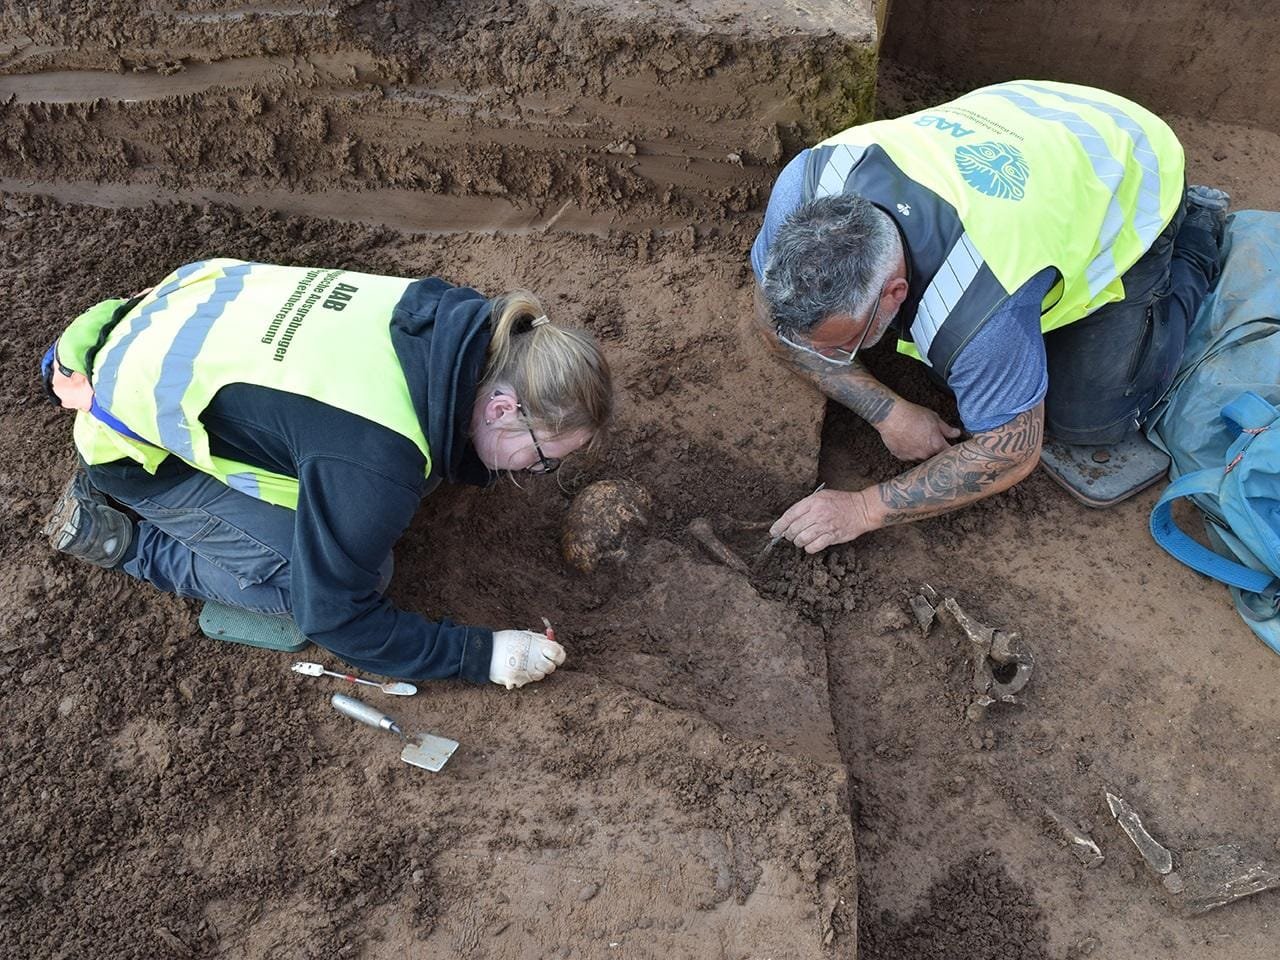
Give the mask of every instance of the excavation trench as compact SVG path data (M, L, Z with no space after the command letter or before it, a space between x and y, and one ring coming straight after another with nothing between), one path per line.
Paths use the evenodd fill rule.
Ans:
M103 957L691 956L821 957L1078 957L1102 942L1113 955L1187 957L1230 934L1226 960L1272 956L1263 898L1233 906L1231 920L1172 921L1103 820L1102 790L1125 787L1163 835L1201 841L1250 830L1275 799L1273 667L1218 595L1165 561L1143 535L1147 497L1100 515L1080 509L1040 476L961 514L881 532L811 559L783 546L747 575L712 560L688 528L699 517L745 562L763 546L760 528L816 484L855 490L900 471L871 429L784 374L747 329L754 283L746 257L773 175L800 146L871 115L878 35L871 6L700 2L659 10L604 3L316 3L99 17L89 23L72 3L64 20L0 13L0 275L11 311L0 353L0 549L0 700L4 707L0 911L13 955ZM524 486L440 490L428 498L398 550L393 600L411 610L499 627L553 621L572 658L551 681L519 693L435 684L400 709L406 725L457 738L463 746L439 777L406 768L383 740L331 712L325 686L290 675L286 659L201 638L192 604L49 554L38 533L41 514L71 467L68 420L41 403L31 369L68 319L99 298L147 286L181 262L214 256L441 277L494 293L518 285L539 291L553 315L592 329L612 358L619 396L616 430L603 456ZM1039 659L1024 705L976 726L964 720L963 651L943 629L924 637L908 615L910 594L926 580L986 623L1022 632ZM605 477L643 484L656 506L625 560L576 577L560 558L560 528L574 493ZM1280 142L1269 130L1174 116L1195 179L1227 186L1242 205L1278 206ZM897 114L958 91L914 62L881 69L880 109ZM1108 864L1085 875L1043 825L1044 805L1093 827ZM877 349L868 361L900 394L954 417L954 409L908 362Z
M857 948L854 849L819 628L698 553L683 531L695 515L765 517L813 481L821 405L784 376L741 330L750 307L746 211L758 208L777 160L826 123L870 115L874 34L870 16L833 3L768 17L680 7L661 15L584 4L417 8L335 2L304 9L66 21L64 33L8 13L11 47L0 65L0 185L4 198L0 268L14 299L13 334L4 348L7 550L0 618L9 636L7 670L29 686L6 738L6 871L0 910L18 952L56 942L71 955L152 956L165 949L236 956L402 956L410 943L432 955L591 955L618 947L696 956L711 942L732 954L852 956ZM463 746L440 777L406 770L383 742L332 713L321 685L289 675L283 658L209 642L196 631L193 605L47 555L36 534L39 514L71 466L67 420L32 393L29 366L68 319L99 298L148 285L180 263L213 255L444 278L495 293L519 285L541 292L552 315L589 327L608 349L620 393L615 436L604 457L532 485L436 492L398 548L394 601L430 615L499 627L553 621L572 658L551 683L518 695L440 684L401 708L403 724L455 737ZM559 556L560 525L572 495L595 478L629 479L647 486L656 504L651 526L626 561L574 579Z
M6 546L21 562L6 568L3 606L12 675L28 685L9 744L7 925L19 940L92 938L128 956L126 939L161 925L187 944L241 949L306 928L315 955L355 942L374 955L409 937L448 942L479 921L487 932L507 921L549 948L622 937L694 952L711 937L793 956L852 949L856 922L854 853L842 764L831 722L822 631L785 602L760 595L745 576L707 560L684 531L694 516L765 518L808 484L817 449L815 399L799 392L733 326L749 302L739 238L618 234L419 235L212 205L104 209L10 196L4 209L6 278L22 292L12 348L6 351ZM286 657L211 642L197 634L192 604L49 555L37 535L40 511L71 465L67 421L24 385L26 363L69 317L102 294L144 286L177 262L219 255L445 277L496 291L518 280L546 293L550 311L593 328L611 352L622 390L618 430L602 460L566 466L557 480L436 491L399 547L392 599L407 608L478 624L536 624L545 614L573 654L568 667L535 694L436 685L400 708L403 722L460 739L463 748L438 778L402 767L386 744L329 711L326 688L288 673ZM630 478L648 487L657 505L652 525L625 561L576 578L559 557L560 527L572 495L597 478ZM558 915L519 907L520 889L536 881ZM91 922L107 896L125 918L115 935ZM180 872L187 880L182 900L156 897L155 881ZM43 910L44 861L60 876L58 910ZM741 415L755 389L779 394L769 412ZM50 715L58 717L37 751L22 747ZM250 902L268 905L258 920L245 919ZM50 839L48 823L73 824Z

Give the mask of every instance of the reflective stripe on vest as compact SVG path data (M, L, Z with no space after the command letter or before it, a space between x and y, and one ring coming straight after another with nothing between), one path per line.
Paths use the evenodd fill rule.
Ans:
M230 266L215 280L210 294L180 326L165 355L154 391L156 422L161 446L189 462L194 459L193 427L184 414L181 403L193 381L196 360L212 327L231 301L244 289L244 278L254 267L247 263Z
M928 364L929 349L939 330L983 265L984 261L966 232L959 237L922 296L917 311L917 317L911 328L912 339L922 359Z
M1021 83L1016 85L1044 94L1095 108L1107 114L1130 138L1134 157L1140 168L1139 186L1134 224L1139 240L1149 248L1166 226L1169 218L1161 215L1161 181L1159 157L1142 127L1126 114L1111 104L1078 96L1060 89L1052 89L1039 84Z
M86 413L76 416L75 444L88 464L101 463L128 457L152 473L169 453L245 494L286 507L297 506L297 479L213 455L201 415L218 390L229 384L254 385L310 398L361 417L408 438L423 455L425 472L430 473L430 452L391 338L391 316L413 280L343 271L286 267L215 259L185 266L174 272L115 325L102 346L92 380L99 405L142 439L132 439Z
M844 192L847 179L854 168L861 159L865 149L864 146L841 143L836 145L820 177L816 196L835 196Z
M1086 269L1090 295L1094 296L1115 277L1113 245L1126 219L1116 195L1124 178L1125 166L1113 156L1099 132L1079 115L1073 112L1045 107L1028 97L1009 89L993 89L991 93L1004 97L1030 115L1060 123L1067 127L1079 140L1097 178L1107 186L1111 195L1099 240L1102 249ZM1027 83L1014 85L1072 102L1093 107L1106 113L1130 136L1131 148L1139 168L1139 186L1133 225L1139 241L1149 248L1166 224L1159 217L1159 166L1145 133L1122 113L1109 105ZM1149 168L1153 176L1146 175Z
M104 409L110 410L113 404L115 392L119 377L120 364L129 347L151 324L155 314L164 309L167 297L180 288L186 279L202 267L204 263L195 263L182 266L153 291L150 300L144 304L132 322L128 334L105 356L100 354L98 363L94 372L94 394Z
M965 298L964 332L946 336L948 368L953 344L966 342L1005 298L1042 270L1053 266L1063 277L1042 306L1042 328L1045 332L1082 318L1104 304L1123 299L1122 274L1151 247L1180 205L1184 186L1182 149L1166 125L1143 108L1101 90L1044 81L1019 81L980 89L955 101L897 119L861 125L831 137L814 149L823 165L808 181L806 200L843 193L862 194L886 211L908 237L920 213L919 192L929 195L928 215L958 239L942 258L923 264L925 276L912 280L924 284L905 350L929 362L931 348L969 287L977 282L980 295ZM886 158L898 178L885 177Z

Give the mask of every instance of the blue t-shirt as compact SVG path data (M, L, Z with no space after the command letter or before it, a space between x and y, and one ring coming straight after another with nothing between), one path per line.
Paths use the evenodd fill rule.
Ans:
M947 384L955 395L961 419L970 432L993 430L1039 404L1047 393L1048 380L1044 341L1040 326L1040 305L1055 280L1056 270L1048 267L1014 292L960 351L953 364ZM808 150L803 150L784 167L773 188L761 229L751 249L751 262L758 281L762 279L769 249L780 226L801 204L803 176Z

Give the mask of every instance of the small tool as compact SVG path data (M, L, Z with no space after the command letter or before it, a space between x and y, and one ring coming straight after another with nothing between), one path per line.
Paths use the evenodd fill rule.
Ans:
M403 762L434 772L441 769L459 746L458 742L450 739L423 733L406 735L394 719L357 699L343 694L334 694L331 698L332 705L342 714L373 727L394 733L405 743L400 756Z
M546 638L554 643L556 635L555 631L547 617L541 617L542 621L544 625Z
M360 678L351 674L344 674L328 670L322 664L311 662L296 662L292 665L291 670L302 675L314 677L330 676L345 680L352 683L376 687L384 693L395 696L413 696L418 692L415 685L405 682L393 682L381 683Z
M759 565L772 551L783 538L781 535L771 538L764 548L758 553L753 563L753 567ZM821 482L813 491L810 496L819 492L825 488L825 482Z

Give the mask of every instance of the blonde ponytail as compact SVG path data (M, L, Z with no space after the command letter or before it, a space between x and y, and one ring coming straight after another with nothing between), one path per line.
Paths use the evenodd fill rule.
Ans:
M509 387L519 399L527 416L554 436L586 429L592 437L590 445L595 447L602 438L612 415L613 399L610 368L593 337L584 331L561 327L550 321L540 301L528 291L518 290L494 299L491 315L491 342L480 388L482 396L501 386Z

